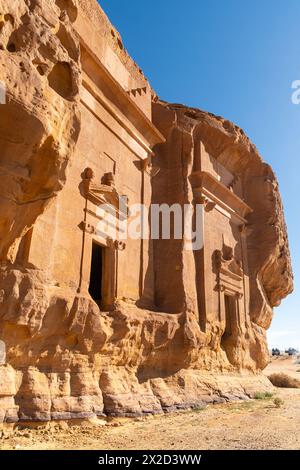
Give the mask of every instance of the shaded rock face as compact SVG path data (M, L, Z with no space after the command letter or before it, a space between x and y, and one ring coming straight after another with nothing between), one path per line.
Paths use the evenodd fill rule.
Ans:
M76 17L76 5L74 1L12 0L0 0L0 77L6 88L6 105L1 105L0 116L0 144L1 148L0 163L1 180L0 197L0 261L15 260L19 240L25 234L65 182L67 165L71 158L78 136L80 125L78 105L80 74L79 45L72 30L71 23Z
M277 181L270 167L265 164L241 130L228 121L194 109L158 102L153 105L153 122L167 140L155 148L156 162L161 171L152 180L152 203L193 204L194 195L191 177L197 169L197 155L204 146L205 152L237 176L244 190L243 199L254 211L248 215L246 228L248 266L244 268L244 286L241 280L239 256L242 243L234 231L236 261L223 239L223 246L212 243L221 263L235 269L245 297L247 306L239 297L239 306L246 316L242 322L233 322L231 334L225 335L225 320L218 310L203 304L212 291L218 300L215 282L216 270L210 257L206 266L212 280L207 289L201 289L207 280L200 268L203 264L203 254L186 252L182 240L157 241L153 245L153 265L149 263L147 276L155 279L153 304L144 309L138 307L141 299L115 298L110 312L101 312L85 288L79 289L76 280L67 278L65 283L59 282L52 273L52 266L46 269L24 260L19 252L27 247L20 243L31 227L35 227L61 195L69 181L67 171L77 155L79 131L85 127L80 122L79 98L81 70L79 40L73 28L77 13L77 3L73 0L0 0L0 80L6 84L6 104L0 106L0 376L0 422L84 418L106 415L131 416L168 411L252 396L258 391L271 389L271 383L259 374L269 361L265 332L272 319L272 310L292 289L293 283L286 230ZM123 83L130 72L130 84L141 80L142 85L130 87L136 96L142 98L145 79L124 49L119 36L94 0L79 0L78 5L87 13L98 12L92 17L103 33L101 39L117 52L117 60L103 48L105 57L116 77L120 60ZM85 63L91 77L97 68L89 56ZM53 250L52 232L40 250ZM120 107L128 98L126 89L121 99L118 89ZM88 95L88 103L96 114L97 107ZM136 260L128 259L128 265L140 262L137 255ZM84 92L94 90L91 82ZM80 181L73 177L72 184L79 185ZM74 227L79 223L74 215ZM58 229L53 222L53 233ZM87 141L85 149L93 143Z

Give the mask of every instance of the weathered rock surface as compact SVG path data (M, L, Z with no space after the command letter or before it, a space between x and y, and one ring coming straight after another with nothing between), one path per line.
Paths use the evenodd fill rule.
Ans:
M242 179L243 199L253 210L247 221L247 241L250 281L250 306L251 320L260 327L266 329L270 326L273 315L273 308L280 305L281 301L293 291L293 277L287 232L282 202L277 179L271 167L263 161L257 149L239 127L225 119L197 109L175 104L171 104L160 101L154 105L154 120L161 129L168 140L167 146L163 145L157 150L160 165L167 166L167 173L162 176L162 184L167 190L163 191L159 186L159 181L153 180L158 187L154 193L155 202L167 199L171 205L178 201L185 191L188 200L188 189L182 190L183 186L188 187L188 178L193 164L194 154L198 149L200 141L204 144L206 151L219 162L231 171L236 177ZM166 179L172 179L176 173L176 167L183 171L177 187L173 178L171 190L165 184ZM174 156L181 145L176 162ZM161 257L165 255L160 252L159 261L163 265ZM164 277L163 270L160 277ZM181 158L184 162L181 166Z
M106 414L135 416L147 413L158 413L232 399L240 399L253 395L258 391L272 389L267 379L255 374L256 359L265 343L260 331L250 332L252 340L252 369L245 376L229 364L217 340L218 336L203 335L194 319L187 318L187 314L171 315L143 311L134 306L120 303L117 310L108 314L99 312L98 306L85 297L79 297L55 286L41 273L29 269L22 271L6 267L2 269L0 285L5 286L0 310L1 326L1 337L7 348L6 364L0 365L0 399L1 419L10 422L17 421L84 418ZM237 356L243 353L242 344Z
M6 104L1 106L0 117L0 145L1 149L0 162L1 181L0 194L0 261L14 260L20 239L31 227L37 218L64 184L66 177L66 169L76 143L80 127L80 121L78 103L80 79L79 45L71 28L71 21L75 16L76 7L73 1L68 2L49 0L0 0L0 78L6 89Z
M240 399L273 387L260 373L269 360L265 331L272 319L272 310L292 289L292 275L286 230L277 181L270 167L263 162L257 151L240 129L229 122L198 110L160 102L154 104L153 121L166 138L166 143L154 149L161 172L152 181L153 202L192 202L193 196L190 180L195 150L202 143L209 154L241 179L245 190L244 199L253 210L248 219L247 232L249 267L249 318L234 329L233 334L224 343L224 320L207 316L204 329L199 318L201 308L196 257L184 252L182 241L169 240L167 245L158 241L153 248L154 265L155 289L155 305L146 310L137 307L139 299L116 298L110 312L102 312L84 287L81 291L73 279L57 280L50 266L46 269L24 261L19 248L20 241L56 200L68 180L68 167L74 160L80 128L80 108L81 66L79 40L71 24L76 20L78 2L82 13L97 12L92 19L112 51L117 50L116 63L107 53L114 72L121 62L123 83L130 71L132 83L141 82L141 86L126 90L126 99L118 88L120 107L132 94L139 105L146 94L147 82L124 49L119 36L94 0L0 0L0 80L7 86L7 103L0 106L0 340L5 344L6 354L0 365L0 422L81 418L105 415L137 415L182 409L232 399ZM85 66L92 77L96 67L85 51ZM41 249L46 252L52 248L52 232ZM85 86L96 95L86 73ZM138 262L141 250L136 249L136 260L130 259L130 263ZM108 147L104 132L94 139L103 139ZM95 144L87 139L85 149ZM81 180L73 178L76 189ZM77 230L78 221L74 215L74 225ZM53 221L53 233L58 229ZM117 149L123 149L118 141Z

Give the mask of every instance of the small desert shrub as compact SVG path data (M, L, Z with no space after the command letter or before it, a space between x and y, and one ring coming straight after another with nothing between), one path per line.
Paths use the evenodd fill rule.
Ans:
M277 397L275 397L274 402L275 407L277 408L281 408L283 406L284 402L281 398Z
M275 373L268 377L272 384L277 387L286 388L300 388L300 381L283 373Z
M259 400L265 400L270 399L274 396L273 395L271 392L257 392L256 394L255 392L254 399Z

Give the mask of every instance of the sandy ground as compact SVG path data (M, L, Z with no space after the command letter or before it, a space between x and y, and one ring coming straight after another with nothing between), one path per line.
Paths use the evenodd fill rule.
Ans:
M274 373L278 373L282 372L288 375L300 380L300 359L296 359L295 357L288 357L282 356L284 357L274 357L269 365L264 372L265 375L269 376Z
M276 389L274 396L267 399L211 406L197 411L189 411L163 416L131 420L115 420L102 425L90 423L69 426L65 423L53 424L37 429L16 429L13 435L9 436L7 430L0 440L0 446L2 450L13 449L52 450L56 449L63 450L71 449L76 450L150 450L235 449L300 449L300 389ZM265 372L268 376L273 372L284 371L300 379L300 365L293 364L293 359L275 359ZM283 401L282 407L277 408L274 403L274 397L280 397Z

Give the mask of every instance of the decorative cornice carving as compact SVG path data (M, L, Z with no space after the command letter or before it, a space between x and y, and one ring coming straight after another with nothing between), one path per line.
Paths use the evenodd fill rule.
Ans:
M215 270L217 273L217 289L223 292L227 291L233 294L238 296L239 298L243 296L243 270L240 262L234 257L233 252L231 248L224 245L222 250L216 250L214 257Z
M121 219L128 218L129 214L128 200L127 196L119 194L115 186L115 179L113 173L106 173L103 177L103 183L98 184L94 180L94 171L90 168L86 168L83 173L83 190L85 198L90 201L97 206L105 205L112 208L115 213L116 217Z
M114 242L114 246L116 250L120 251L124 251L126 248L126 243L122 241L117 240Z
M216 205L221 207L237 217L240 221L244 223L246 222L245 217L252 212L252 209L240 198L212 175L210 173L203 171L196 171L191 174L189 178L193 189L194 198L197 202L202 199L207 199Z

